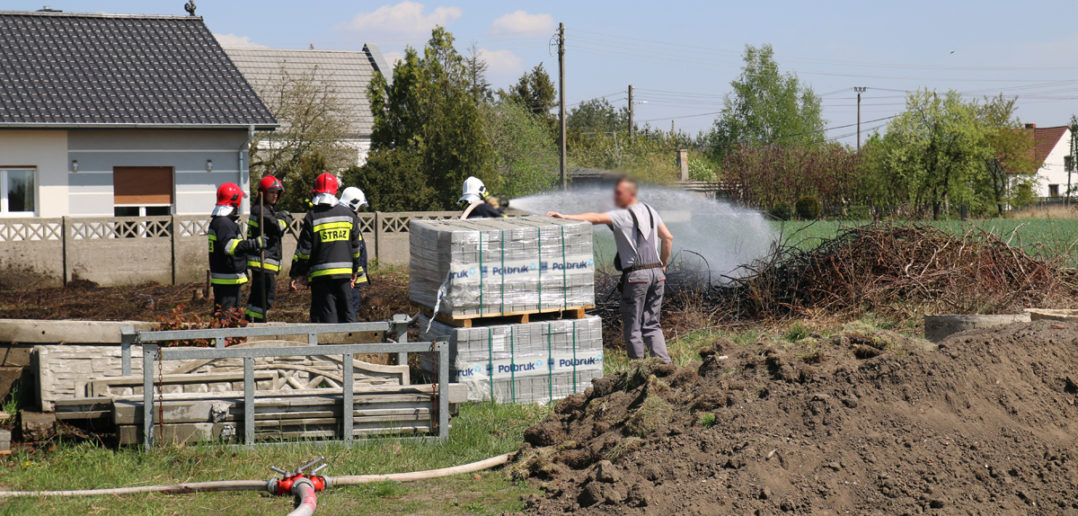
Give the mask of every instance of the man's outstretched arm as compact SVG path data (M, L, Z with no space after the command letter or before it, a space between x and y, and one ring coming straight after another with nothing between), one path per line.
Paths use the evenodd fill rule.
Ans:
M671 256L674 238L672 234L663 222L658 226L658 235L661 241L660 250L660 259L663 265L664 272Z
M612 222L610 216L604 213L595 213L591 212L572 215L570 214L564 214L557 212L548 212L546 216L563 219L588 222L595 225L610 225Z

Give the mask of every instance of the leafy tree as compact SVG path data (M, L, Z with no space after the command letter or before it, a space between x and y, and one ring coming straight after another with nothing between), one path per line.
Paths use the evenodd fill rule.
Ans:
M509 90L500 92L500 96L507 99L524 105L534 114L550 121L554 119L551 111L557 104L557 89L541 63L520 77L516 84L512 85Z
M781 205L792 206L801 198L809 196L816 198L822 205L831 208L846 206L857 193L857 176L860 158L844 146L832 143L821 145L776 144L772 145L739 145L728 153L722 167L724 177L737 182L741 187L744 200L761 207L772 208Z
M627 131L628 117L628 107L616 108L605 98L595 98L582 102L568 112L566 122L570 139L579 141L581 137L599 133L610 134L621 131Z
M513 198L548 190L552 187L557 179L558 154L555 143L543 121L522 105L505 99L483 107L485 133L494 150L494 165L501 178L502 188L494 193L506 198Z
M979 120L984 126L986 143L992 151L985 159L989 198L995 203L997 213L1003 213L1007 204L1017 205L1016 198L1025 192L1014 189L1019 183L1033 183L1040 164L1037 162L1034 150L1035 144L1032 131L1025 130L1016 116L1016 98L1006 99L1002 94L997 97L987 98L980 108Z
M942 97L925 89L910 95L907 100L907 110L891 121L884 139L887 151L883 173L895 176L906 189L906 195L916 211L928 206L935 220L945 212L949 203L970 205L976 211L983 210L985 203L995 200L984 194L990 189L991 177L985 165L986 160L992 159L993 153L987 137L989 132L980 119L981 109L976 102L963 102L959 94L952 90Z
M720 162L735 145L743 143L754 144L818 144L824 141L824 122L821 116L821 100L810 87L803 86L794 74L780 72L771 45L765 45L759 48L747 46L743 57L744 63L740 77L730 83L734 92L726 96L723 110L715 123L709 138L712 156Z
M453 47L453 36L441 27L435 27L421 57L414 48L407 48L403 59L394 66L392 86L380 74L376 74L368 90L374 118L370 164L364 166L363 177L370 179L376 171L407 190L389 189L377 193L382 199L384 206L407 206L413 208L454 208L459 194L460 186L466 177L473 175L485 181L494 191L500 186L493 164L493 150L484 132L483 119L476 101L464 59ZM431 203L413 203L412 192L430 192ZM413 156L392 155L401 153Z
M281 124L277 131L256 133L250 158L252 194L257 188L257 180L266 175L275 175L285 183L286 190L278 205L282 209L304 211L307 194L314 178L322 172L341 170L356 163L356 151L340 144L348 130L348 122L342 105L334 89L315 79L315 70L294 76L282 68L279 78L260 90L259 94Z

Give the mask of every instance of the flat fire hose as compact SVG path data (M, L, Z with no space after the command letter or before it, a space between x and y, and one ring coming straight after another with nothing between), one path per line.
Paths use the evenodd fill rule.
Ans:
M213 481L95 489L67 490L8 491L0 490L0 499L20 497L58 497L124 495L143 493L183 494L203 492L232 491L254 491L266 489L267 484L266 480L223 480ZM513 452L462 465L430 470L400 473L358 475L327 477L332 486L349 486L386 481L406 482L433 479L460 474L471 473L497 467L507 463Z

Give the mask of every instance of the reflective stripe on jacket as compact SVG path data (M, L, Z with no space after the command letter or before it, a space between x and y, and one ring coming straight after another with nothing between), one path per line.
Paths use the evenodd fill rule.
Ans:
M209 246L209 263L211 275L211 283L233 285L242 284L247 282L246 268L247 254L254 246L251 241L243 239L239 226L235 218L231 216L217 216L212 218L207 231Z
M365 258L365 249L358 220L351 210L339 204L319 204L313 206L304 218L299 235L290 273L291 277L307 276L309 280L349 278L361 271L361 258Z
M265 215L262 214L262 207L258 204L252 203L250 215L247 226L247 239L256 238L261 235L266 236L266 246L264 250L265 264L261 262L262 252L255 252L247 255L247 267L255 269L264 269L271 272L280 272L282 260L282 240L287 230L287 225L284 220L277 218L272 206L265 206Z

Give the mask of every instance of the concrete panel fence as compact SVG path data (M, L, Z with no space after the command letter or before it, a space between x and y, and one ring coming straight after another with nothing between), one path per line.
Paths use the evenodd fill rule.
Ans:
M105 286L138 284L148 282L175 284L204 281L207 269L207 245L206 232L209 216L161 216L157 217L124 217L0 218L0 284L5 287L60 286L76 280L86 280ZM413 219L445 219L460 216L458 211L424 212L365 213L360 216L361 227L370 257L384 263L403 265L409 261L408 223ZM297 214L284 243L285 273L288 269L304 214ZM240 218L245 228L246 219Z

